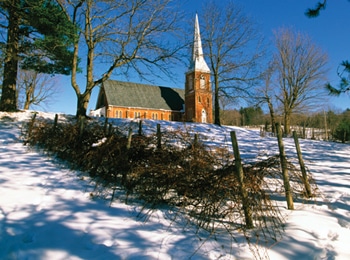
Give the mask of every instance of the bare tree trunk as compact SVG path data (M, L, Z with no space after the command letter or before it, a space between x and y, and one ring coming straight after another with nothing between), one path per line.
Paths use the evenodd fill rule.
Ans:
M284 117L284 135L286 136L290 134L290 116L291 116L290 112L286 111L285 110Z
M77 97L77 110L76 115L78 118L83 117L87 116L86 115L87 110L91 94L89 93L91 92L86 92L83 94L78 94Z
M215 112L214 117L215 115L214 124L221 126L220 114L220 110L219 95L219 84L218 77L214 75L214 114Z
M26 99L23 107L24 110L28 110L30 106L30 101L29 103L28 95L26 95Z
M323 111L324 113L324 120L325 134L325 140L328 140L328 133L327 120L327 116L325 111Z
M16 8L18 4L18 0L12 0L9 6L9 22L7 40L6 55L4 63L4 73L3 80L2 93L0 103L0 111L5 111L9 112L17 110L17 91L16 87L18 67L19 38L19 27L20 19L18 13L16 12Z
M270 115L271 123L271 132L274 134L276 134L275 125L276 124L275 119L275 115L272 103L271 102L269 98L267 102L268 106Z
M34 83L30 83L32 84L29 84L28 88L25 89L26 96L24 105L24 109L27 110L29 109L30 105L32 102L32 98L34 94Z

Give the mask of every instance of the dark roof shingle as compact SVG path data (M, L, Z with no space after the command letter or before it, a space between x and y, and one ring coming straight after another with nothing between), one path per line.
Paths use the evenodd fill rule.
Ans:
M180 89L157 86L136 83L111 80L103 82L103 87L105 92L106 98L108 105L112 106L133 107L139 107L153 109L157 109L172 110L179 111L183 109L184 99L184 90Z

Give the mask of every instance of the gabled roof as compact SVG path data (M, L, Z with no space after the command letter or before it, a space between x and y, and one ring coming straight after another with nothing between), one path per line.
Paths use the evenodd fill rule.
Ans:
M129 82L125 82L112 80L108 80L103 83L101 91L104 91L105 95L105 100L109 106L134 107L154 109L173 110L178 111L183 110L184 100L184 95L185 91L182 89L170 88L166 87L143 84Z

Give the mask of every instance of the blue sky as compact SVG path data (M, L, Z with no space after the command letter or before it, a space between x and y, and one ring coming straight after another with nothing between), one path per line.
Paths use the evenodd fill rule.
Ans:
M302 1L300 0L236 0L235 2L240 5L246 14L251 17L251 20L257 24L267 41L272 41L273 35L273 31L281 27L289 27L291 26L297 30L308 34L318 46L319 46L329 55L329 67L330 69L328 77L330 82L334 85L338 84L337 69L341 61L348 59L350 60L350 27L346 21L349 19L350 2L347 0L328 1L327 9L320 13L319 17L311 19L306 17L304 14L307 8L316 6L317 0ZM75 114L76 108L76 96L70 84L70 79L66 77L60 77L59 83L61 90L60 94L56 98L54 102L47 110L55 112L59 112ZM350 107L350 98L346 93L339 97L332 97L329 103L324 104L324 109L338 109L343 110ZM184 5L185 11L192 20L196 12L199 14L199 24L201 21L201 7L205 1L197 0L186 0ZM96 88L91 98L89 109L95 109L98 88ZM171 83L169 86L182 88L184 83L184 79L180 79L178 84ZM179 68L179 71L185 72L187 68ZM226 2L225 0L217 0L222 4ZM163 82L159 82L160 86L165 84Z

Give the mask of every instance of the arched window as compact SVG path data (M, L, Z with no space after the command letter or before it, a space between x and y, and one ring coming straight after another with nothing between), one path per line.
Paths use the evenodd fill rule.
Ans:
M140 112L134 112L134 117L135 119L140 118Z
M116 110L116 118L122 118L122 111L118 110L117 112Z
M200 88L204 89L205 87L205 79L204 75L201 74L200 77Z
M158 118L158 114L156 113L152 113L152 118L153 120L157 120Z

